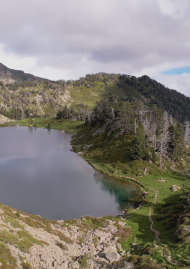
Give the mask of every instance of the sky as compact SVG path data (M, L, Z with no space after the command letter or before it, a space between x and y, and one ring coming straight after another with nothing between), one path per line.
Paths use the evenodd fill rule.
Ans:
M10 68L24 71L42 77L54 80L63 79L77 79L88 74L101 72L126 74L137 76L147 75L168 87L190 96L190 0L86 0L35 0L31 1L21 0L7 0L0 2L0 62Z

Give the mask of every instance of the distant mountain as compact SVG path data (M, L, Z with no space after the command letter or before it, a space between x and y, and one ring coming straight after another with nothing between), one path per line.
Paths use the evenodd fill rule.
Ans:
M30 74L28 74L23 71L11 69L7 67L1 63L0 64L0 81L4 82L5 83L21 82L26 81L35 81L40 79L40 78Z
M165 86L158 82L145 75L138 78L134 76L115 74L98 73L100 74L85 75L87 76L85 78L81 78L71 83L69 90L70 95L72 92L73 101L72 105L75 105L75 100L79 101L77 102L83 101L84 104L94 105L98 100L110 94L114 94L119 95L123 99L127 101L141 100L144 103L149 107L155 105L163 110L167 111L171 115L182 123L187 120L190 120L190 98L174 90L165 87Z
M132 77L130 78L125 76L121 76L119 80L120 82L120 87L121 87L125 88L127 92L129 88L134 90L132 91L136 92L136 94L144 97L145 101L151 105L156 105L166 111L175 118L181 122L183 122L186 120L190 120L190 98L176 91L177 90L170 89L158 82L145 75L143 76L138 78Z
M182 123L187 120L190 121L190 98L174 90L169 89L158 82L145 75L138 78L134 76L115 74L100 73L94 74L89 74L77 80L63 81L65 80L52 81L34 76L20 71L7 68L6 66L0 63L0 113L8 117L20 119L24 117L43 116L55 116L56 112L65 106L72 107L75 111L83 113L91 111L101 99L112 94L119 95L124 101L134 102L135 100L140 101L148 107L155 105L163 110L167 111L171 115Z

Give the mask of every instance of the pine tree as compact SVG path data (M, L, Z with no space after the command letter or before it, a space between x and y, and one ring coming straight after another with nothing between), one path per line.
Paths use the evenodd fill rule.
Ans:
M142 124L140 122L136 133L136 137L134 137L131 143L130 152L130 156L131 160L138 160L143 158L144 154L144 146L145 142L144 135L144 129Z
M175 128L174 133L174 146L173 159L174 161L178 160L182 157L184 145L184 133L183 126L182 124L178 122Z
M169 125L171 126L168 128L169 135L168 150L168 154L171 159L173 158L175 143L175 127L173 125Z

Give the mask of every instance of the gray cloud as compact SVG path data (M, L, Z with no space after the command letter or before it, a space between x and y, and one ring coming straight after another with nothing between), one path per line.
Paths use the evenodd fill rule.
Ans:
M153 76L167 69L186 65L190 65L189 61L190 55L190 39L189 35L190 27L190 20L189 16L190 8L190 2L187 0L144 0L123 0L119 1L115 0L63 0L35 0L31 1L17 0L7 0L0 3L1 14L0 19L0 43L4 44L5 53L11 53L19 57L33 57L36 61L36 66L33 73L41 69L43 74L43 68L47 68L59 70L57 77L61 74L63 78L75 78L89 73L103 71L108 72L125 73L137 75L147 74ZM49 78L53 78L49 72ZM21 65L19 69L23 69Z

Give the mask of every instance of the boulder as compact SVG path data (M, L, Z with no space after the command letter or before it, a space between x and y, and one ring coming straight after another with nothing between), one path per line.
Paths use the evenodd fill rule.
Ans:
M125 269L134 269L135 268L133 264L133 263L128 262L124 261L122 261L118 264L118 268Z
M172 192L174 192L178 191L181 187L177 186L178 185L173 185L172 188Z
M108 225L105 229L109 232L113 234L114 234L119 230L113 225Z
M60 269L68 269L68 261L63 263L57 267L55 268Z
M107 260L111 263L119 260L120 259L120 255L116 252L107 252L109 253L105 253L105 256Z
M77 269L80 268L78 261L76 261L72 263L72 267L73 269Z
M126 223L124 222L118 222L119 225L123 227L125 227Z

